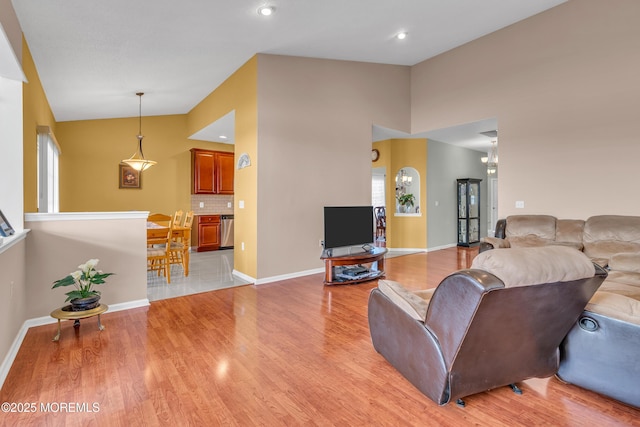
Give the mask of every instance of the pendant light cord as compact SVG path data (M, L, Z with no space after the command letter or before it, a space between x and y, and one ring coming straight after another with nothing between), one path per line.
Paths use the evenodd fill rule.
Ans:
M144 156L142 148L142 142L143 136L141 132L141 100L144 93L140 92L136 94L139 96L139 132L138 136L139 142L139 150L142 157L144 160Z

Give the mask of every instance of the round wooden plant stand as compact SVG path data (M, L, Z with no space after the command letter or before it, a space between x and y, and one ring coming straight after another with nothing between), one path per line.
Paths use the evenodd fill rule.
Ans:
M58 325L57 334L54 336L53 341L58 341L61 334L61 320L74 320L74 328L79 328L81 319L97 316L98 330L102 331L104 327L101 323L101 314L108 310L108 306L104 304L100 304L99 306L89 310L79 311L71 311L71 304L52 311L50 316L58 320Z

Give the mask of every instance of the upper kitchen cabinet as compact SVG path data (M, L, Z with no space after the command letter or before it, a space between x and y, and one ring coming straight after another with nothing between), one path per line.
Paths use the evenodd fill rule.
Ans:
M198 149L191 149L192 157L192 194L234 194L234 153Z
M222 152L215 152L215 166L216 174L217 194L234 194L234 168L235 164L234 157L234 153Z

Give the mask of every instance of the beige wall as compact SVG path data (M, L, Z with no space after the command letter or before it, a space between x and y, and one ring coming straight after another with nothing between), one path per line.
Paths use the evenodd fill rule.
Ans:
M77 266L93 258L99 259L98 269L116 274L106 279L107 283L96 288L102 292L101 302L108 305L126 303L147 299L146 246L146 213L91 213L87 219L75 219L72 214L60 214L56 215L40 214L27 215L25 226L31 230L26 239L26 257L35 266L27 270L25 293L29 296L25 311L26 319L48 316L51 311L64 305L65 295L72 288L63 288L51 289L53 282L64 277L73 271L77 270Z
M582 0L569 2L412 67L412 132L421 132L496 116L499 124L500 177L499 182L499 213L500 217L520 213L546 213L569 218L586 218L592 215L609 213L638 215L640 199L632 196L636 191L633 176L640 153L640 78L640 57L638 53L640 2L633 0L617 0L614 5L597 0ZM516 200L525 201L525 209L515 209Z
M367 205L371 203L371 151L372 124L408 131L409 121L409 86L410 76L409 67L267 55L259 55L258 80L258 153L260 164L258 172L258 279L309 270L321 267L319 242L323 236L323 205Z
M0 251L0 294L0 363L5 359L21 327L27 318L26 311L28 294L26 276L27 266L26 241L22 240L6 250ZM8 366L3 366L4 369L0 369L0 385L4 380L4 376L8 371Z

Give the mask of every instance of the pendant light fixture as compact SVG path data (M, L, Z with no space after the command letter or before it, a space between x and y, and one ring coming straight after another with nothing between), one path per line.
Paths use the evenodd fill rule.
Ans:
M137 136L138 140L138 150L129 158L122 161L124 163L128 165L134 169L139 171L143 171L158 163L151 160L145 159L142 148L142 144L143 136L141 130L141 100L144 93L139 92L135 94L139 97L139 132Z

